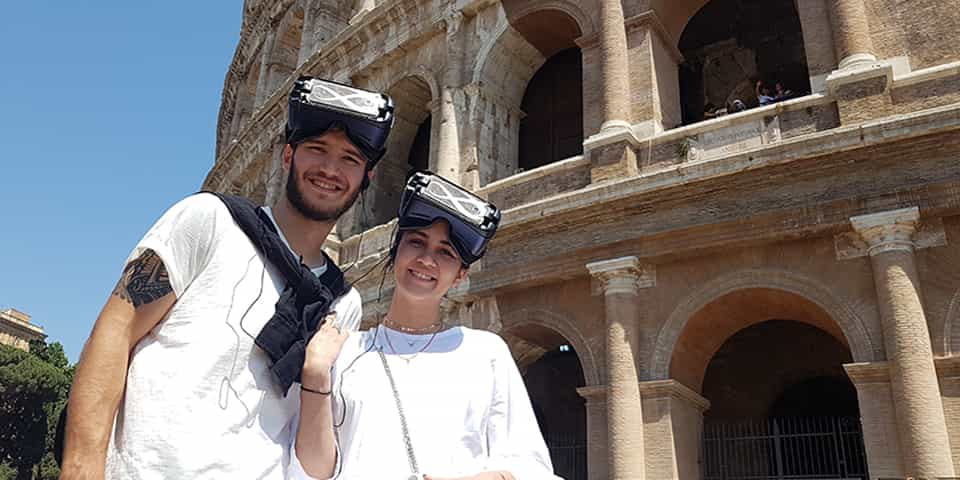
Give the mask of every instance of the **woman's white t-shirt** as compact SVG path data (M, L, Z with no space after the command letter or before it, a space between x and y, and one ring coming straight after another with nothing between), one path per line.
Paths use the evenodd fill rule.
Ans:
M408 479L411 472L395 398L377 350L383 350L395 380L409 428L410 438L420 473L445 478L475 475L484 471L507 470L518 480L555 479L549 455L522 379L505 342L493 333L461 327L447 329L435 335L410 335L380 326L365 332L350 334L334 367L334 421L339 444L338 479L360 480L379 479Z

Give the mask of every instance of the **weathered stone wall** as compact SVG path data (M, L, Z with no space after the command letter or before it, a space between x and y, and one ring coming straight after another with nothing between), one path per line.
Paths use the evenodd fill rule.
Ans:
M902 2L894 0L866 0L871 35L879 59L903 56L909 57L912 69L922 69L953 61L960 60L960 52L957 48L958 32L960 32L960 10L953 3L936 0L920 0L908 2Z
M942 224L945 246L917 251L917 269L920 278L925 312L935 354L946 356L960 353L960 269L943 267L950 265L960 265L960 217L943 218ZM933 228L939 229L934 223Z

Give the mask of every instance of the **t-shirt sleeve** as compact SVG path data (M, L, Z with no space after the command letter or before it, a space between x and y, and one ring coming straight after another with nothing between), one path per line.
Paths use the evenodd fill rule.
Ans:
M349 291L334 301L330 308L331 311L336 312L336 317L334 324L339 327L343 332L355 332L359 330L362 318L362 300L360 294L355 288L351 287Z
M489 457L485 470L490 471L504 470L510 472L517 480L552 480L561 478L554 475L550 456L537 422L528 394L518 369L505 343L498 337L494 337L496 344L494 348L496 354L492 362L494 378L494 388L488 420L487 437Z
M149 230L132 251L124 265L136 259L147 250L152 250L160 257L168 274L171 286L178 299L207 264L212 253L212 245L216 237L218 217L229 214L221 200L210 194L197 194L182 200L167 210Z

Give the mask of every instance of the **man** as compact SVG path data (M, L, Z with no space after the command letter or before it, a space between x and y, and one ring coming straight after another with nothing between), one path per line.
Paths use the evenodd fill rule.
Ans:
M360 294L342 284L342 275L320 248L338 219L352 204L373 177L372 167L382 156L387 135L392 125L392 104L386 96L306 77L297 82L290 97L287 136L282 165L288 173L286 190L273 209L251 209L247 217L235 213L243 201L202 193L183 200L166 212L135 248L114 291L99 316L79 362L69 404L61 478L283 478L289 469L301 469L291 453L293 440L291 430L298 414L300 395L295 384L303 364L303 345L318 328L318 318L335 311L339 327L357 328L360 317ZM339 289L330 285L331 271L339 275ZM324 301L303 299L310 295L330 296ZM305 338L290 338L290 332L302 331ZM334 299L332 291L349 293Z

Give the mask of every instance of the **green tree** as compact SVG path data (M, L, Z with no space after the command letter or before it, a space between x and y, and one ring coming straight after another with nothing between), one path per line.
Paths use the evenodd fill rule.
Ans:
M72 376L72 370L59 343L48 344L40 341L31 343L31 353L0 344L0 424L5 426L0 432L0 462L15 469L17 480L28 480L36 475L49 478L42 465L35 475L35 468L51 449L57 416L66 399Z

